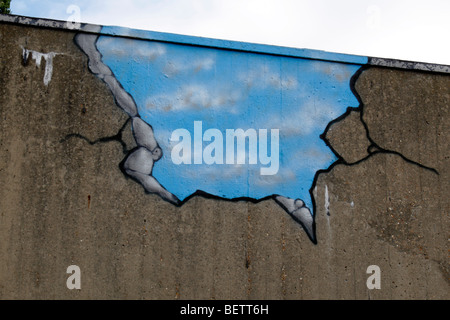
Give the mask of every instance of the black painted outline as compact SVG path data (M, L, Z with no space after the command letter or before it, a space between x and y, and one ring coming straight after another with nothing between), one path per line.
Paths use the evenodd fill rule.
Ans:
M439 172L435 169L421 164L408 158L399 152L382 148L371 138L368 126L364 119L364 104L359 94L356 89L356 83L358 79L365 70L376 68L379 66L373 66L367 63L357 70L350 80L350 88L353 94L358 99L359 106L355 108L350 106L345 113L328 124L324 132L321 136L321 138L339 159L344 165L355 165L364 161L375 154L393 154L401 157L405 161L411 164L415 165L439 175ZM333 124L337 123L344 119L351 111L356 111L360 113L360 120L366 132L366 137L370 143L370 144L367 150L368 155L365 157L357 161L349 163L343 157L339 155L326 138L326 134ZM417 72L419 71L415 70L413 71Z
M131 150L128 150L127 147L126 143L122 140L123 132L127 125L131 120L131 118L127 119L119 130L117 134L111 136L103 137L97 139L93 141L86 137L78 133L74 133L66 135L63 139L60 140L60 143L66 142L68 140L72 138L78 138L83 140L87 142L91 145L94 145L100 143L106 143L114 141L118 142L121 144L122 148L124 154L128 154Z

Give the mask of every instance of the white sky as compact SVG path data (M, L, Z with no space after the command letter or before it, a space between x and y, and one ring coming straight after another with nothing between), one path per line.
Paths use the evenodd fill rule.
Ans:
M443 64L450 64L450 0L316 0L127 0L12 0L11 7L13 14L62 20L69 19L75 12L67 10L71 4L80 7L80 21L88 23L119 26L156 31L282 46L323 50L333 52Z

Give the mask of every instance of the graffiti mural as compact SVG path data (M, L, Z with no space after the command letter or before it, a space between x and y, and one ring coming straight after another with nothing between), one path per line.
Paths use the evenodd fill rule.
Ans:
M331 124L340 120L352 110L359 110L360 102L352 87L352 78L367 62L369 58L299 49L283 48L156 33L113 27L100 27L92 33L78 33L74 41L88 57L89 69L109 87L117 104L131 119L133 134L137 147L130 151L120 165L123 172L141 184L148 193L156 194L178 207L194 196L218 198L233 201L246 201L257 202L272 198L305 230L312 242L316 243L314 191L318 175L343 160L324 137ZM372 150L384 151L372 142Z
M337 63L330 59L310 59L287 55L245 51L158 41L145 41L107 35L79 34L74 41L89 56L89 69L107 84L120 108L130 116L137 147L128 154L121 165L123 171L142 185L147 192L156 194L175 205L181 205L194 195L201 195L233 200L259 201L272 198L296 221L301 224L312 241L316 242L314 220L315 203L312 194L317 174L331 166L338 158L321 137L328 124L346 112L348 107L357 108L358 102L349 85L350 79L365 61L354 57L350 63ZM120 29L103 27L102 34L116 34ZM343 59L332 55L331 59Z

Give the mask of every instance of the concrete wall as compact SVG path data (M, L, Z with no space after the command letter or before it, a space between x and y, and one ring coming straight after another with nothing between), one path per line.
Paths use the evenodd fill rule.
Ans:
M348 110L344 116L330 123L323 136L340 160L328 170L317 175L313 197L315 202L314 223L317 243L313 242L303 228L271 197L261 201L242 200L236 201L199 195L178 206L156 194L149 194L143 186L121 169L120 164L137 145L130 114L124 111L108 84L88 64L88 57L73 39L78 32L36 23L21 23L3 18L0 28L0 182L0 299L345 299L449 299L448 237L449 233L449 128L450 80L448 73L407 68L399 62L387 67L368 62L348 82L361 105ZM81 289L69 290L66 285L69 265L78 265L81 271ZM378 265L381 271L381 289L368 289L366 269L371 265Z

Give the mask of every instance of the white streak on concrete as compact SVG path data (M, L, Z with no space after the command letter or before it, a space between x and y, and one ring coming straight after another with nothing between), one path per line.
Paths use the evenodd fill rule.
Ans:
M28 57L30 53L32 57L35 62L37 67L39 68L41 64L42 58L44 58L46 63L45 67L45 71L43 81L46 86L48 85L51 80L53 72L53 58L60 53L58 53L53 52L45 53L37 52L39 51L30 50L23 48L23 58L25 61L29 58Z
M327 185L325 185L325 209L327 214L329 214L329 205L330 205L328 189Z

